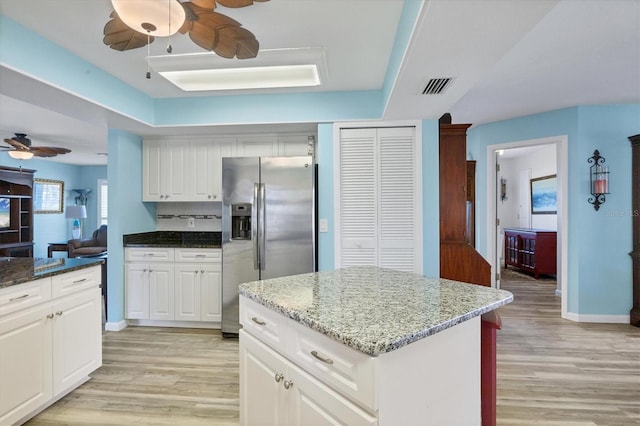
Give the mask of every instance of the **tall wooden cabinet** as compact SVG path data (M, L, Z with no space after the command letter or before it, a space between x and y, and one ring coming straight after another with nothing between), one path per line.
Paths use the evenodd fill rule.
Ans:
M439 143L440 245L440 277L487 286L491 286L491 266L474 248L471 244L471 227L468 221L469 175L466 157L466 133L471 124L451 124L440 121Z
M34 170L6 167L0 167L0 256L15 257L13 256L33 257L33 205L32 198L33 190Z
M633 305L630 314L630 323L636 327L640 327L640 134L627 138L631 141L632 151L632 210L633 248L630 254L632 258L633 278Z

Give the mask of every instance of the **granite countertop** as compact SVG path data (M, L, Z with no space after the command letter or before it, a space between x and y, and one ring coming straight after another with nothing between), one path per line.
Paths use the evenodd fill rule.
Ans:
M142 233L123 235L123 246L128 247L166 247L189 248L221 248L221 232L191 232L169 231L155 231Z
M406 345L509 303L513 300L513 295L507 291L444 279L426 278L419 275L371 266L359 266L332 271L306 274L240 284L240 294L353 348L373 356L398 349Z
M104 260L95 258L38 258L16 257L0 257L0 289L27 282L60 274L104 263Z

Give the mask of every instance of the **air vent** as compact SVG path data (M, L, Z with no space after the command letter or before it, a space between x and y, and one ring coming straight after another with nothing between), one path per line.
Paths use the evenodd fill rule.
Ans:
M453 78L432 78L427 82L422 94L429 95L434 95L441 94L450 84Z

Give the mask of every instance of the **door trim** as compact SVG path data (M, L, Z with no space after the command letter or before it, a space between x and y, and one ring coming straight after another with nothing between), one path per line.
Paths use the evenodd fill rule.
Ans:
M486 148L487 167L486 171L487 183L487 210L486 237L487 259L491 259L492 279L492 284L495 288L495 275L499 268L495 263L496 255L496 220L497 214L495 202L497 196L496 165L495 151L502 149L516 148L528 146L547 145L552 144L556 146L556 165L558 186L557 233L557 250L558 266L557 281L560 288L561 304L561 317L565 319L571 319L568 310L568 288L570 284L568 278L568 199L569 195L568 188L568 135L559 135L550 137L509 142L505 143L489 145Z

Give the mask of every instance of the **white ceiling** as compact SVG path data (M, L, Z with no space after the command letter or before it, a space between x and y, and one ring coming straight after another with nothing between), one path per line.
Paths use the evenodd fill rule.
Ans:
M640 0L430 0L425 3L385 109L383 119L407 119L436 118L450 111L454 122L478 124L576 105L618 103L640 103ZM221 7L217 10L237 20L256 35L262 49L325 47L329 79L320 87L304 91L381 90L386 72L403 3L399 0L272 0L241 9L228 9ZM104 164L105 159L95 154L106 151L106 130L109 126L125 128L141 134L222 133L237 130L230 125L211 128L153 128L135 123L1 66L0 71L0 137L9 137L15 132L27 133L35 145L63 146L73 150L72 154L56 157L57 161L79 164ZM145 48L124 52L113 51L102 43L102 30L111 11L110 0L0 0L0 12L115 76L152 97L181 97L186 95L159 76L145 79L147 53ZM430 77L454 77L453 83L442 95L428 96L420 94L426 81ZM174 54L202 52L186 35L178 34L171 38ZM157 39L151 46L151 56L164 54L167 39ZM280 126L242 127L242 131L268 131ZM315 123L295 124L291 129L304 131L314 128ZM190 93L189 96L210 96L216 93Z

